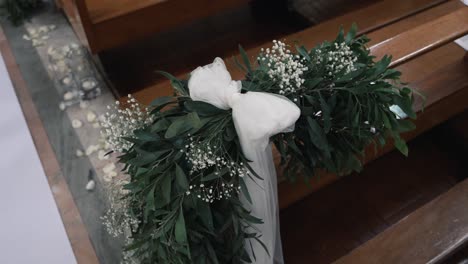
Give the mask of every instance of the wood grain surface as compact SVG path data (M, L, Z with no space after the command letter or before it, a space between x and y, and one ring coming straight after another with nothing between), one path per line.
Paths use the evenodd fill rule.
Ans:
M186 24L192 21L244 5L251 0L221 0L217 1L207 0L133 0L61 0L61 5L64 9L75 30L85 44L87 44L90 50L94 53L120 45L161 31L168 30L181 25ZM73 25L73 21L79 21L82 23Z
M389 228L362 246L353 251L348 255L335 262L336 264L359 263L374 263L383 264L406 263L418 264L429 263L437 263L448 255L454 250L468 241L468 213L465 206L468 202L468 179L454 187L449 191L413 213L395 225Z

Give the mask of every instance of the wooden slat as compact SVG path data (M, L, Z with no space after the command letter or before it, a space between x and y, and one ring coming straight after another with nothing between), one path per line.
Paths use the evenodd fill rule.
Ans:
M448 42L456 39L468 33L468 7L464 6L458 10L428 23L418 26L375 45L370 47L371 51L377 58L381 58L391 50L393 58L392 65L397 65L402 63L405 61L436 48Z
M441 260L457 248L468 241L468 212L465 205L468 204L468 180L465 180L447 192L413 213L352 252L348 255L335 262L336 264L359 263L377 263L381 264L408 263L416 264L423 263L436 263Z
M102 50L107 49L142 38L146 36L174 28L181 25L186 24L199 19L244 5L252 0L219 0L215 1L211 0L172 0L168 1L163 1L157 4L152 5L124 14L107 19L98 21L92 25L96 42L92 49L94 53Z
M463 7L463 3L459 1L447 1L449 2L432 7L429 12L420 12L411 16L411 19L402 19L394 23L390 26L384 27L374 31L370 34L372 38L369 44L371 47L383 42L395 36L403 33L414 28L437 19L443 16L451 13Z
M146 7L159 4L168 0L85 0L87 5L89 14L91 19L94 24L122 15L127 14Z

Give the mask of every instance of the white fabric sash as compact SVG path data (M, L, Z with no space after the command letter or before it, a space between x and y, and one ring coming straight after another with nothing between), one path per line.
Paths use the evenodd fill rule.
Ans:
M199 67L192 72L188 85L191 98L196 101L202 101L213 105L221 109L232 109L233 119L244 155L252 161L250 165L262 180L246 176L245 181L253 204L248 203L246 198L242 197L243 205L256 217L262 219L264 223L255 226L255 230L261 234L260 238L267 248L268 252L256 241L247 241L247 250L251 256L255 255L255 263L262 264L284 264L279 227L279 215L277 191L277 177L272 155L271 145L269 141L270 137L281 132L290 132L294 130L294 125L300 115L300 109L285 97L268 93L254 92L240 93L242 86L241 81L233 81L222 59L216 58L213 63L203 67ZM250 242L255 253L253 255L250 248Z

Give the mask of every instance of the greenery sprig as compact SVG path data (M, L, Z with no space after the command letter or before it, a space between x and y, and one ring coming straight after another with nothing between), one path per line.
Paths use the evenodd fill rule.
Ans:
M124 202L122 216L130 219L124 220L127 240L125 259L130 263L210 263L253 263L245 249L252 243L262 243L259 238L261 234L251 232L253 225L262 223L262 219L254 218L240 201L242 195L253 204L244 182L244 177L257 177L242 153L230 110L223 110L203 102L190 100L187 80L178 79L168 73L160 72L171 80L175 96L157 98L142 114L134 99L130 99L131 109L118 111L123 117L112 114L106 116L115 121L107 122L104 127L122 153L118 161L124 165L129 178L121 198ZM413 90L400 82L400 71L389 68L391 57L386 56L377 62L365 46L370 40L364 36L356 37L355 25L347 35L341 29L335 41L323 43L309 50L302 46L297 46L294 54L282 41L274 41L272 49L263 50L252 65L244 50L240 48L242 63L237 63L246 73L242 92L252 91L273 93L285 96L297 104L301 111L301 115L295 126L294 132L279 134L273 140L280 154L285 176L294 181L301 174L307 179L313 176L319 168L339 174L360 170L364 150L369 144L384 145L388 137L392 137L397 148L406 156L409 151L399 134L415 127L410 120L401 118L392 108L399 107L409 118L416 118L412 108ZM116 213L110 213L108 219L116 219ZM122 120L123 124L111 125ZM130 143L124 145L120 139ZM133 124L126 126L125 121ZM111 222L106 227L113 227Z
M253 224L261 223L261 220L251 216L239 201L240 190L246 193L243 177L249 177L244 169L249 170L248 162L241 152L230 111L222 110L206 103L193 101L187 96L157 98L151 105L152 124L135 131L130 137L124 138L133 144L119 159L130 177L129 184L123 186L128 194L124 197L129 203L130 214L138 219L139 225L132 232L126 256L129 261L137 259L139 263L238 263L249 262L249 257L245 250L245 238L258 239L259 234L246 232L247 227ZM206 151L202 157L227 162L218 166L207 166L194 170L195 165L190 162L189 155L192 148ZM188 95L186 82L173 79L178 94ZM236 168L235 164L242 164L242 169Z
M341 29L336 39L331 42L325 42L309 50L302 46L296 46L297 53L293 56L295 61L300 63L305 70L301 75L301 85L293 91L283 92L282 80L271 76L271 69L277 67L267 53L259 54L255 69L250 63L245 52L241 49L244 64L240 66L246 71L246 78L243 82L244 89L248 91L261 91L285 95L301 108L301 116L296 125L294 132L277 135L273 140L282 158L285 176L294 182L299 174L309 179L316 174L317 169L324 169L333 173L342 174L360 170L362 166L361 160L364 156L365 147L372 143L376 146L384 146L388 137L393 138L396 147L403 155L408 155L408 148L399 134L414 129L414 124L408 119L402 119L389 108L397 105L409 118L414 119L416 115L412 108L414 97L414 91L400 82L401 73L389 67L391 60L391 56L384 56L381 60L376 62L365 45L370 41L366 36L356 37L357 28L355 24L347 34Z

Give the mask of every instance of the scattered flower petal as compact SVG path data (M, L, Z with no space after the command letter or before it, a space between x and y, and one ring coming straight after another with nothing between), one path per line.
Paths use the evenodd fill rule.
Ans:
M110 163L108 164L102 169L105 174L109 174L111 171L115 170L116 167L114 163Z
M82 150L78 149L77 151L76 149L76 155L77 157L81 157L84 156L84 152Z
M88 191L92 191L96 188L95 187L96 184L94 180L90 180L86 185L86 190Z
M88 156L99 150L99 146L97 145L90 145L86 150L86 155L88 155Z
M73 120L72 121L72 127L74 128L78 128L82 127L82 122L80 120L76 119L75 119Z
M74 94L71 92L66 92L63 96L64 100L67 101L72 100L74 98Z
M94 123L92 122L96 121L97 116L96 115L94 112L90 111L87 114L87 121L91 123Z

